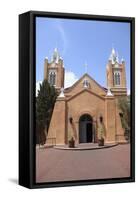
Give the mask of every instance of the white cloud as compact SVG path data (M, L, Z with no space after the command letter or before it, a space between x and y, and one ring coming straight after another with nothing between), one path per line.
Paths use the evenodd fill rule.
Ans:
M71 71L65 71L65 81L64 85L65 83L64 87L66 88L72 86L78 79L76 75Z
M65 71L65 78L64 87L66 88L72 86L78 79L76 75L71 71ZM40 88L40 83L42 83L42 81L37 81L36 84L36 97L38 95L38 91Z
M130 93L130 89L127 89L127 95L130 95L131 91Z

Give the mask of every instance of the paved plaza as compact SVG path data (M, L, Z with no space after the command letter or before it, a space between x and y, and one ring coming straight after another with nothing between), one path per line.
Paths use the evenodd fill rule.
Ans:
M115 178L126 177L130 177L130 144L123 144L112 147L102 149L73 151L74 150L64 150L52 148L36 148L36 182L45 182L62 181L75 180L98 179Z

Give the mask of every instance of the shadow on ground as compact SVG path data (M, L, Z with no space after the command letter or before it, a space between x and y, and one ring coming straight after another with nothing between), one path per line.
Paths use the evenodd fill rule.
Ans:
M17 186L18 182L18 179L14 178L9 178L8 180L12 183L16 184Z

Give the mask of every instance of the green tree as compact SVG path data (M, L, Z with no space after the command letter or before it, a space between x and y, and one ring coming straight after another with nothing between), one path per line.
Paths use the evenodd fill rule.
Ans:
M40 144L44 144L46 142L46 138L48 131L49 126L52 114L55 102L57 97L57 93L55 88L49 84L47 80L44 80L40 86L40 88L38 92L38 96L36 98L36 142Z
M125 133L129 140L130 134L130 95L126 97L120 97L118 101L119 108L121 111L120 116L123 129L124 127Z

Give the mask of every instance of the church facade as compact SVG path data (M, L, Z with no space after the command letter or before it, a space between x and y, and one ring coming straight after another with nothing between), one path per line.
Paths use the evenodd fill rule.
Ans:
M75 83L70 87L64 89L64 75L65 71L63 63L63 59L61 58L57 49L55 48L51 61L49 63L48 58L45 58L44 65L44 79L47 79L50 84L54 86L57 90L59 94L56 101L53 112L48 132L47 143L52 143L54 139L57 145L63 144L67 144L69 139L74 136L76 143L96 143L98 138L97 132L98 122L99 117L102 117L105 128L105 143L121 142L125 142L124 131L122 127L120 116L120 111L118 107L118 98L123 96L127 96L126 80L125 63L123 59L119 63L118 56L113 48L107 63L106 70L107 84L107 88L103 87L93 79L90 75L86 73Z

